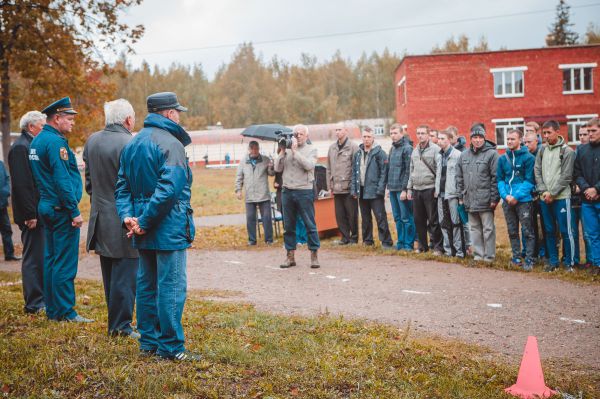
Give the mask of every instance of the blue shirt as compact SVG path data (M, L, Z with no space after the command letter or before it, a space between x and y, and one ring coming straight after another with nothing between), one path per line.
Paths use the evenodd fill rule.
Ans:
M41 131L33 140L30 147L29 159L33 176L40 194L40 203L45 203L56 208L60 208L69 212L71 219L80 215L78 205L82 195L82 181L74 153L70 149L66 137L53 127L46 124Z

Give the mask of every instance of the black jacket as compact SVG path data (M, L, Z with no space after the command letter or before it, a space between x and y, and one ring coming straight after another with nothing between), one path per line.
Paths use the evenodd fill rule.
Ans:
M29 161L29 149L34 136L24 131L21 135L12 145L8 154L8 162L11 172L12 194L12 202L14 222L23 228L25 220L37 219L37 207L39 200L39 193L35 185Z
M384 150L379 145L375 144L369 152L366 158L366 166L364 186L364 192L361 197L364 199L374 199L385 194L387 171L387 156ZM360 196L360 166L364 159L364 146L362 143L354 156L353 165L351 191L352 195Z
M589 188L595 187L598 193L600 193L600 144L593 145L589 143L578 147L576 157L574 169L574 178L582 193ZM598 203L600 200L588 201L583 194L581 196L583 202L591 203L589 202Z
M387 175L387 185L389 191L406 191L409 178L410 170L411 157L413 149L413 143L408 136L404 136L396 143L392 143L389 153L389 159Z

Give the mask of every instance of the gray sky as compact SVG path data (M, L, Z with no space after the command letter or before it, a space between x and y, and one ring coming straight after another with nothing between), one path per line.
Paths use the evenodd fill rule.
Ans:
M469 0L463 1L447 0L414 1L392 0L305 0L301 1L279 0L145 0L142 5L129 10L124 19L131 25L143 23L147 29L143 39L134 46L137 55L129 57L130 64L137 67L144 59L151 65L157 64L165 68L174 62L185 64L201 63L210 79L221 64L229 62L238 44L245 42L259 42L301 37L361 31L412 25L421 25L500 15L525 13L556 8L557 0ZM320 62L328 59L339 49L344 57L355 61L362 53L381 52L385 47L399 54L406 51L412 54L428 53L435 44L441 44L451 35L465 34L475 43L484 34L492 50L503 46L510 49L540 47L544 45L544 38L554 18L554 11L544 13L528 14L509 17L350 35L318 38L276 43L255 44L255 48L265 61L275 56L296 64L302 53L314 54ZM581 36L591 21L597 21L600 14L600 0L570 0L572 21ZM234 44L230 47L170 52L165 51L216 46ZM576 8L576 6L596 4L592 7Z

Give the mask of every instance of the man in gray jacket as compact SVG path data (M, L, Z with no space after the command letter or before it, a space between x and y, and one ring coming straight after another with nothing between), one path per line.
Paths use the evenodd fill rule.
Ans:
M430 129L426 124L418 127L416 132L418 143L411 156L410 175L407 187L408 191L408 200L413 200L413 210L419 246L416 252L425 252L429 250L427 234L429 232L434 254L441 255L443 250L442 241L442 236L439 224L437 206L437 202L435 198L435 185L437 161L440 156L440 147L430 141Z
M284 222L284 244L286 251L286 259L279 267L286 268L296 266L295 253L297 243L296 236L296 226L297 218L300 217L306 226L308 241L308 247L311 252L311 268L320 268L317 254L320 244L315 220L314 197L314 171L317 160L317 150L313 145L308 143L309 130L306 125L296 125L293 129L293 137L290 149L282 148L275 160L274 167L275 172L282 172L283 187L282 194L282 203Z
M136 278L138 266L138 251L132 248L131 243L117 213L114 194L119 166L121 151L132 138L131 132L135 124L135 114L132 106L128 101L121 99L105 103L104 107L106 123L105 129L91 135L84 147L83 158L85 165L85 188L91 199L91 207L86 246L87 251L94 250L100 257L100 261L106 300L108 308L108 335L123 335L138 339L140 334L132 330L131 324L136 292Z
M261 155L258 141L251 141L248 148L249 152L240 162L238 166L235 184L235 192L238 200L242 200L242 187L245 191L245 196L246 214L248 238L248 245L256 246L257 217L257 207L259 208L263 226L266 245L272 244L273 240L273 235L271 207L271 197L268 182L268 176L274 175L272 161L268 158Z
M468 213L471 239L475 261L483 260L490 263L495 259L496 241L494 218L494 211L500 199L496 178L497 170L498 154L494 143L485 139L485 128L483 123L475 123L471 128L471 143L470 148L461 154L459 165L456 176L459 198L459 202L463 203Z
M358 146L348 136L348 132L344 123L338 123L335 128L337 139L329 148L327 162L327 182L330 192L334 197L335 211L336 221L342 237L339 243L340 245L355 244L358 242L358 205L357 201L350 193L350 185L352 177L352 161L354 156L358 150Z

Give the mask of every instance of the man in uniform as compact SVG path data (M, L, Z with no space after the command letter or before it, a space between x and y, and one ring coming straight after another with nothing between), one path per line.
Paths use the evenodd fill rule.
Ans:
M187 287L186 266L186 251L194 240L195 232L192 210L190 203L192 176L186 156L184 147L192 142L190 136L179 124L180 113L188 110L179 104L176 94L171 92L151 94L147 99L148 116L144 119L144 127L122 150L115 194L117 211L121 221L130 231L129 235L133 236L133 247L139 250L140 255L136 294L138 330L140 334L140 355L145 356L158 356L164 359L180 361L193 361L201 359L199 355L186 350L182 320Z
M21 238L23 245L22 274L23 293L25 302L24 309L26 313L36 313L44 311L45 307L43 292L43 276L45 237L42 225L38 219L37 208L39 200L39 194L35 185L29 161L29 153L32 140L39 134L46 122L46 116L38 111L29 111L21 118L20 123L22 134L12 145L8 155L8 161L11 172L11 180L13 192L12 199L12 207L14 220L21 230Z
M74 308L75 304L74 280L77 272L80 232L83 221L78 206L82 193L82 183L75 156L69 147L66 135L71 132L77 112L73 109L69 96L48 105L42 112L47 115L47 123L31 143L29 157L33 175L40 194L38 213L43 222L46 240L44 267L44 295L46 303L46 312L48 319L58 321L83 322L87 323L94 321L78 315Z
M86 247L87 251L93 250L99 255L108 312L108 332L110 336L118 335L139 338L139 334L132 329L131 325L135 300L136 280L138 265L138 252L131 247L131 243L117 213L114 194L119 166L120 155L124 147L132 138L131 132L135 124L135 113L130 103L122 99L105 103L104 107L106 124L104 130L91 135L85 145L83 155L85 166L85 188L91 199L91 206Z

